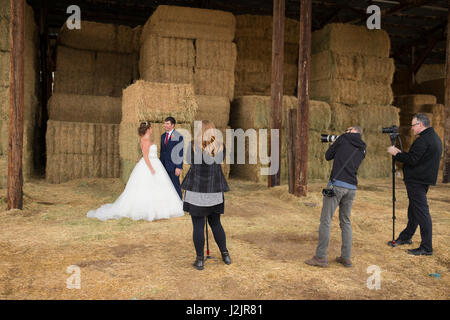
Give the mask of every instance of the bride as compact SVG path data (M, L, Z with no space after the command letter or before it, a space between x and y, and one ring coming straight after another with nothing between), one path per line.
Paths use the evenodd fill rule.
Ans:
M122 194L118 197L114 203L105 204L96 210L92 210L87 213L87 217L92 218L97 218L101 220L114 219L119 219L123 217L127 217L136 220L144 219L150 221L160 219L165 219L184 215L183 204L157 154L157 146L151 141L150 137L152 130L150 122L142 122L138 130L139 135L141 138L140 145L143 156L136 165L133 170Z

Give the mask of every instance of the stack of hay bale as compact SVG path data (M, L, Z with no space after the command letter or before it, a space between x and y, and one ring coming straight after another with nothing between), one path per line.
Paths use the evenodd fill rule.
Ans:
M213 121L218 129L224 133L229 121L230 103L234 95L234 73L236 61L236 46L233 42L235 31L235 18L231 13L213 10L160 5L149 19L143 28L140 40L140 52L139 69L142 80L163 83L192 84L197 102L198 108L191 121L191 128L194 129L192 121L208 119ZM228 177L229 165L223 165L224 171ZM166 111L167 116L172 115Z
M260 140L259 129L270 129L270 97L266 96L242 96L235 99L232 104L230 120L231 126L236 130L240 128L246 131L249 129L255 129L258 138L252 149L249 144L250 140L246 138L245 147L246 159L244 164L237 164L236 154L231 170L233 177L237 177L257 182L263 182L267 181L267 176L261 175L260 168L268 166L262 166L260 161L259 138ZM330 107L326 102L310 100L310 110L308 154L308 170L307 174L309 179L324 179L328 178L330 172L331 164L325 160L324 156L328 145L320 142L320 134L328 132L331 121L331 114ZM286 124L288 120L288 109L297 109L298 103L296 96L283 96L283 111L281 135L280 162L281 176L280 174L281 183L287 183L288 178L287 163L287 135ZM257 164L249 164L250 156L257 156ZM266 145L270 145L269 140ZM237 150L236 144L234 149Z
M24 123L22 171L24 180L27 181L33 174L33 161L36 118L39 108L38 91L39 71L38 52L39 44L37 29L34 18L33 9L26 4L24 16L25 23L24 44ZM8 151L9 123L10 95L9 87L10 57L10 0L0 0L0 187L5 187L7 183Z
M122 90L138 77L138 39L141 28L132 28L125 26L82 21L80 30L69 30L65 24L61 30L57 50L54 92L48 103L49 115L46 140L47 152L46 180L52 183L60 183L72 179L90 177L119 177L119 159L118 132L121 119L121 102Z
M434 129L443 143L444 139L444 121L445 123L444 105L436 103L436 97L431 95L404 95L395 97L395 103L400 109L400 126L399 130L403 148L406 152L410 147L416 138L411 129L411 123L413 116L417 113L423 113L427 114ZM440 168L442 168L444 162L441 160ZM443 159L444 154L442 154Z
M165 118L169 115L173 116L177 121L176 130L180 132L184 137L186 147L189 142L186 136L190 135L192 129L191 124L198 107L193 90L192 85L188 84L158 83L139 80L123 91L122 110L123 117L120 124L119 137L121 180L126 183L132 170L142 155L139 137L137 133L140 122L144 120L150 121L152 129L152 141L157 145L158 153L160 152L161 142L160 138L164 131L163 125ZM184 164L182 179L187 172L188 166Z
M273 26L272 16L245 15L238 15L236 18L236 29L237 59L235 77L235 96L250 95L271 95L272 44ZM299 25L298 21L287 18L285 21L284 65L284 77L283 90L285 95L295 95L297 84L297 76L298 70L297 65L299 50Z
M393 59L389 58L390 46L390 40L388 34L383 30L369 30L365 27L346 24L330 24L312 34L311 59L311 80L310 93L311 99L325 101L330 104L331 112L331 130L338 134L343 132L349 125L360 125L364 131L363 139L367 142L367 155L358 174L361 177L373 178L390 176L391 172L391 164L385 148L391 143L386 135L381 134L381 128L393 125L398 125L398 113L396 108L392 106L393 96L391 85L395 68Z
M436 97L436 102L440 104L445 104L445 82L446 82L445 78L438 78L440 79L435 79L424 81L415 85L414 88L414 93L428 95L432 95Z

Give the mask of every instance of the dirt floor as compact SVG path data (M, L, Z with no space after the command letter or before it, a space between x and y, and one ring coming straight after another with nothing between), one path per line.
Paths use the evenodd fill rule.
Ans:
M387 247L386 242L392 238L392 191L390 179L361 181L352 212L353 238L353 268L345 268L333 260L340 254L340 234L338 212L334 215L329 254L329 267L324 269L305 265L304 261L314 255L317 242L323 183L310 183L308 196L300 199L288 194L286 185L269 190L263 185L233 179L229 181L231 191L226 194L226 211L222 220L227 236L227 243L233 262L229 267L221 261L218 249L210 234L212 259L207 261L203 272L190 266L196 257L192 241L192 224L189 216L150 222L125 219L104 222L84 216L89 210L114 201L124 189L119 179L81 179L53 186L40 179L24 185L24 210L6 211L6 189L1 189L0 232L0 299L7 299L446 299L450 299L450 241L450 185L439 184L430 189L428 196L433 223L434 256L410 256L405 249L418 247L420 240L419 229L413 239L413 244L395 248ZM403 182L397 181L397 211L396 234L406 226L407 197ZM366 271L373 264L381 269L381 288L369 290L366 281L372 274ZM68 269L72 264L78 266L80 271L80 289L67 289ZM439 278L429 275L439 273Z

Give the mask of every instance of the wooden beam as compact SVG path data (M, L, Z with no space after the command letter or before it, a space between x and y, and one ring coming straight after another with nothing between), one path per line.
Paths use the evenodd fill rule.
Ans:
M444 139L443 143L444 157L443 180L444 183L450 183L450 23L447 23L447 28L446 51L446 73L445 96L445 104L444 115L445 119L444 124ZM446 21L450 21L450 11L449 9L448 20Z
M282 126L283 95L284 61L284 38L285 16L285 0L273 0L273 25L272 48L272 66L271 89L271 129L277 129L279 133L279 139L278 144L279 155L278 157L280 165L281 163L281 148ZM281 166L279 165L278 172L274 175L268 175L268 187L279 186L280 184L280 178ZM271 146L271 140L269 140L269 146ZM270 153L272 156L272 149Z
M10 108L9 113L8 168L7 210L14 209L22 209L23 205L23 180L22 169L23 137L24 97L24 4L25 0L19 0L15 1L11 1L10 41L11 48L10 57Z
M433 36L428 42L426 47L420 55L416 60L411 70L415 75L426 59L427 57L432 51L438 42L444 39L444 34L443 32L439 32L439 33Z
M311 33L312 5L311 0L300 0L300 34L299 45L298 97L297 120L297 130L295 143L296 147L295 190L294 194L298 197L302 196L306 196L307 190L307 173L308 151L309 108L309 94L310 76L311 54Z

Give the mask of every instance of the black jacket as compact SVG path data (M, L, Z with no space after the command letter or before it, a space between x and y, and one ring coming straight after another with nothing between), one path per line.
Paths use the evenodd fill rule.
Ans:
M360 133L345 133L338 137L336 141L332 144L330 146L326 152L325 157L328 161L334 159L333 166L330 177L330 181L337 180L346 182L353 185L357 185L357 172L360 165L366 154L366 145L361 138ZM352 158L346 163L350 156Z
M395 156L395 160L399 161L404 163L403 169L404 177L404 181L429 185L435 185L437 180L439 165L442 153L442 141L431 126L420 133L418 138L412 144L408 152L403 152L399 153Z
M191 142L189 146L190 153L186 153L186 161L190 166L189 170L181 185L182 189L196 192L209 193L224 192L229 191L229 187L224 176L221 165L225 159L225 146L223 146L223 150L213 158L207 152L203 152L199 149L194 153ZM197 156L204 155L201 159L201 163L196 164L195 153Z

